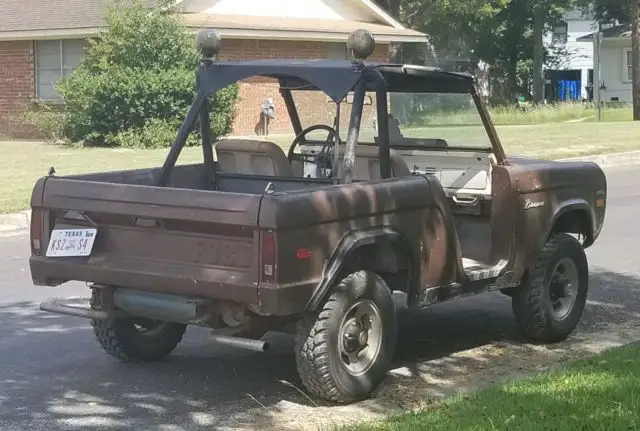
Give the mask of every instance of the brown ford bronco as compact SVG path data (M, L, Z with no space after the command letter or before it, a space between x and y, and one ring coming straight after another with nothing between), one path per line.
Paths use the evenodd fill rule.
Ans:
M174 350L189 324L210 327L215 342L261 351L269 346L262 338L267 331L295 331L295 356L302 383L314 395L341 403L366 398L385 376L393 358L397 331L393 293L403 294L409 308L424 308L435 303L493 290L511 296L517 326L533 341L556 342L570 335L582 317L590 277L584 249L592 245L601 231L605 214L606 178L596 163L541 161L506 156L471 76L427 67L364 62L375 42L369 33L358 31L348 39L353 61L214 61L221 40L210 29L197 36L202 59L194 101L161 168L69 176L46 176L33 189L30 269L35 284L49 287L73 280L91 282L91 302L84 306L61 300L41 303L41 310L90 318L98 341L105 351L123 361L158 360ZM213 143L210 126L208 97L230 84L255 76L275 80L296 136L287 153L267 140L223 139ZM203 163L188 165L175 164L191 130L201 127ZM317 99L317 113L299 112L295 96ZM302 123L320 112L330 113L332 125Z

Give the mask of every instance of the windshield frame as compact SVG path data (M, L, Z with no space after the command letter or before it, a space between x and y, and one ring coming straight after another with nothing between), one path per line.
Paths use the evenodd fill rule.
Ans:
M418 147L410 145L388 144L393 149L426 149L430 151L445 151L450 150L464 152L485 152L492 153L495 157L497 164L502 165L506 163L506 156L495 126L492 121L487 107L476 89L473 76L466 74L442 71L428 66L404 65L380 65L374 68L383 78L387 93L412 92L418 94L422 93L459 94L470 94L490 143L490 148L470 147L451 147L444 149L436 147ZM303 130L291 90L280 88L293 127L296 134ZM377 142L358 142L358 145L377 146ZM319 89L309 88L294 90L298 92L317 91ZM370 87L366 87L367 93L376 91ZM377 122L381 123L378 110ZM347 94L339 103L344 103ZM307 144L313 144L313 140L308 140ZM355 91L352 89L347 95Z

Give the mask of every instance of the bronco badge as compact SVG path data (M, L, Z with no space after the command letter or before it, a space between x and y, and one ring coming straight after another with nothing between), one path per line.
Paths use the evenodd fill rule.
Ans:
M535 208L541 207L545 205L545 202L543 201L539 201L537 202L529 200L531 199L526 199L525 201L524 208L525 210Z

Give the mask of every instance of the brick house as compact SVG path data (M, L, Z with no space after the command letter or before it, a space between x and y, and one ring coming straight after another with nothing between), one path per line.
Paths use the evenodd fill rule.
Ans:
M372 59L387 62L390 43L426 42L426 35L407 29L370 0L281 0L268 2L263 0L178 0L176 6L186 25L196 31L202 28L215 28L224 39L220 59L292 58L296 59L347 58L345 40L353 30L364 27L376 36L377 47ZM57 104L61 102L55 86L59 79L73 72L83 57L87 38L94 37L105 29L103 0L22 0L3 5L0 15L0 134L23 138L31 133L15 121L16 115L35 102ZM261 104L267 98L273 98L276 105L276 117L270 125L270 133L291 133L291 128L285 115L277 115L284 111L284 102L280 99L274 83L267 80L255 78L241 83L240 95L233 132L240 135L256 134ZM318 99L305 97L297 102L303 118L313 111L317 119Z

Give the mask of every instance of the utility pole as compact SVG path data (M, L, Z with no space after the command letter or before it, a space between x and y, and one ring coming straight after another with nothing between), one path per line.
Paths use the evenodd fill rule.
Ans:
M632 38L632 89L633 111L633 117L634 121L640 121L640 0L631 0L631 16Z
M594 79L594 89L596 92L597 116L599 123L602 119L602 103L601 90L602 86L601 65L601 52L602 30L602 26L601 22L598 22L598 30L595 36L595 57L597 58L596 67L597 79Z
M533 58L534 62L533 69L533 100L536 104L542 102L544 95L544 74L543 70L544 66L543 60L544 54L544 47L543 36L544 38L545 12L542 5L538 5L534 10L533 34L534 44L534 53Z

